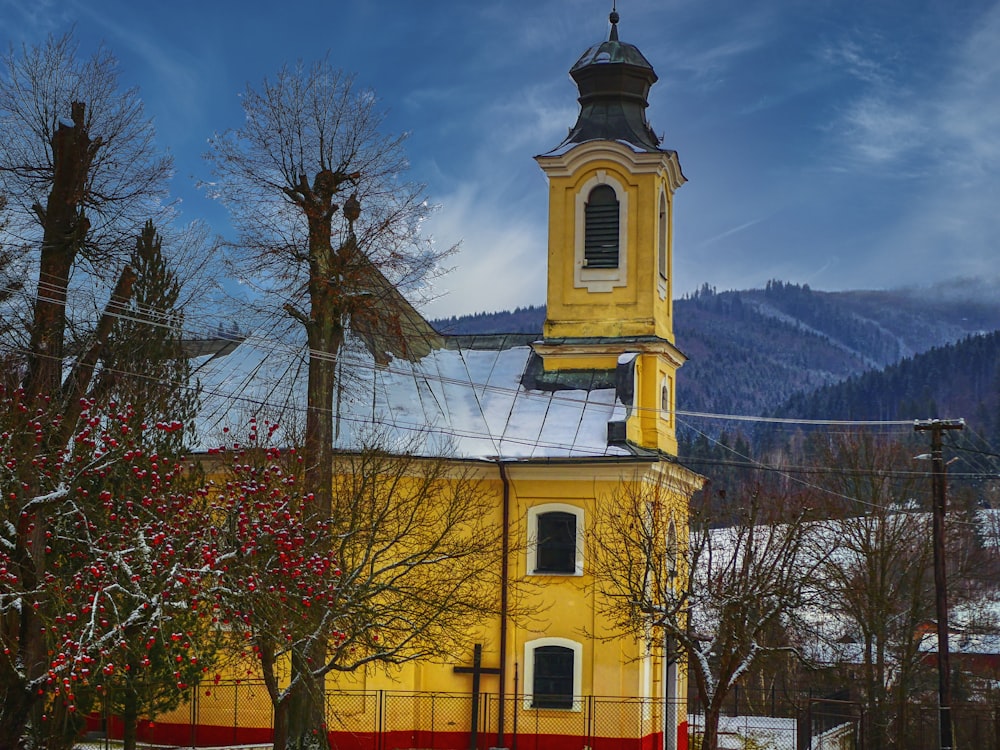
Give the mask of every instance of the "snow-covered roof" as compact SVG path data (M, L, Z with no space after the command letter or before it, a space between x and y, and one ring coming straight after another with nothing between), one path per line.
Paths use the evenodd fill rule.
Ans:
M380 366L358 341L348 345L338 357L339 386L334 398L335 448L351 450L377 434L380 441L409 446L419 442L422 451L464 458L498 458L512 460L625 456L635 453L630 447L608 443L608 422L625 420L626 410L608 377L573 378L561 383L530 375L540 366L524 336L448 343L413 362L396 358ZM202 387L202 406L197 435L205 448L218 444L222 426L239 426L253 416L287 423L304 424L307 363L305 351L251 336L230 353L198 361L196 374Z

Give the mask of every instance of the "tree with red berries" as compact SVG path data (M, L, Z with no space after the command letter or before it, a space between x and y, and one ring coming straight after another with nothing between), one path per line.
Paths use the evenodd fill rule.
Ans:
M170 433L181 425L163 422L133 430L130 406L102 412L92 400L82 404L80 420L65 449L44 451L44 400L32 399L23 388L0 391L4 428L0 433L0 481L4 494L0 558L0 615L15 620L24 607L32 608L37 633L3 633L0 672L15 685L26 636L37 636L47 647L42 673L28 684L39 710L28 718L16 745L32 739L53 746L71 746L80 723L76 717L113 693L133 707L131 745L134 740L138 685L162 681L163 663L168 663L173 689L157 696L160 707L178 702L186 685L211 665L209 614L199 606L201 594L216 571L216 544L204 492L191 492L183 464L146 450L147 431ZM21 548L10 543L16 534L23 538L27 554L43 553L49 563L43 576L32 576ZM18 430L32 430L38 450L26 456ZM35 484L21 481L25 460L37 477Z
M18 266L21 277L37 275L32 292L8 298L1 343L4 361L4 471L0 479L3 523L0 536L7 562L0 598L0 640L5 650L0 659L0 748L20 746L30 734L39 742L52 724L53 696L70 662L53 666L50 653L85 653L102 631L101 618L66 651L54 619L65 615L61 598L90 579L73 579L84 557L105 554L93 538L121 524L109 521L94 480L112 485L116 464L141 488L142 484L118 451L86 442L127 413L132 421L129 440L165 444L177 439L140 426L164 420L106 403L150 403L122 387L122 357L112 358L109 348L122 341L120 321L142 319L135 302L143 271L135 238L149 217L166 215L163 200L171 161L154 147L152 123L146 118L137 91L119 88L116 59L103 47L87 59L80 56L71 33L5 53L0 70L0 187L8 202L7 261ZM184 388L156 367L162 360L131 357L128 366L132 380ZM113 490L114 497L131 497L124 484ZM185 422L190 416L181 412L165 419ZM147 314L148 328L165 320ZM147 312L163 304L144 301ZM134 334L128 337L146 342L153 337Z
M417 659L453 654L466 647L474 626L498 609L500 538L489 501L470 472L442 459L425 459L413 454L390 454L373 446L336 458L332 496L333 513L327 512L305 482L303 453L264 446L221 453L230 476L213 502L213 512L229 541L228 552L219 559L224 572L211 596L217 617L229 628L248 657L256 660L274 707L274 750L290 747L327 747L328 741L323 694L301 701L301 693L322 687L331 672L351 672L368 664L395 665ZM251 429L249 443L267 442L276 425L267 424ZM291 665L290 682L283 684L279 678Z

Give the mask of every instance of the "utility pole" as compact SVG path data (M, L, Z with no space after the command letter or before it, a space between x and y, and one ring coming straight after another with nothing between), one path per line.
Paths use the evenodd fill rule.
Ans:
M953 420L930 419L926 420L915 420L914 427L917 432L927 431L931 432L932 490L933 514L933 548L938 644L939 712L940 750L953 750L953 740L951 713L950 662L948 638L948 620L947 587L945 565L945 536L946 488L945 475L946 469L942 453L942 433L946 430L962 430L965 424L963 419Z

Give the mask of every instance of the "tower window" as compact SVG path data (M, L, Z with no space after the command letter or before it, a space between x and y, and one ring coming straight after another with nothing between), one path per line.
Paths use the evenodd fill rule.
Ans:
M585 268L617 268L619 264L619 202L613 188L605 184L594 187L589 194L585 210L585 233L584 264Z
M670 420L672 416L671 391L669 376L664 375L661 382L660 397L660 415L662 419Z
M660 199L658 222L658 270L660 278L665 280L668 274L667 261L667 210L666 197L661 192Z

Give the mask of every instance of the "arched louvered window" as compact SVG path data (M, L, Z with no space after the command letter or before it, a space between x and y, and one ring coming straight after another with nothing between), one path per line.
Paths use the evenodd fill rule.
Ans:
M607 185L598 185L589 194L585 210L585 231L584 264L585 268L617 268L619 264L619 201L613 188Z

